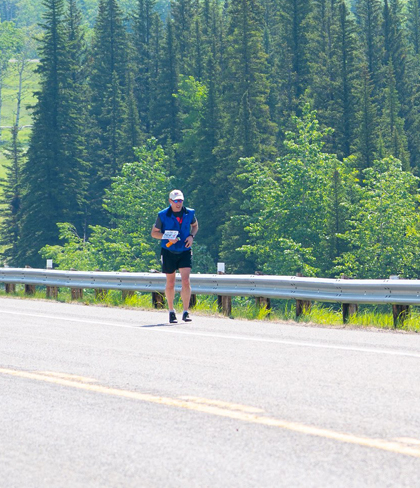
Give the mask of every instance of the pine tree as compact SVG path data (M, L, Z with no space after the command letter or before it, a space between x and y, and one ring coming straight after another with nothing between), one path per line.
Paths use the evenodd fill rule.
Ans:
M154 123L153 128L153 134L161 143L165 147L180 140L179 115L179 105L177 99L173 95L177 93L178 89L178 79L179 75L175 41L173 20L169 18L167 20L165 36L160 53L160 58L156 88L151 109Z
M235 162L241 157L249 157L259 154L264 158L275 153L273 145L274 139L275 126L270 120L268 106L269 85L267 79L268 68L266 55L263 49L263 10L257 0L234 0L230 6L230 24L227 40L228 45L227 54L229 65L224 76L224 110L226 114L226 121L225 134L229 136L226 141L231 149L231 160Z
M403 115L407 113L410 95L409 92L409 87L407 83L407 47L403 25L403 21L402 8L398 0L384 0L383 15L384 51L384 58L383 65L388 66L392 63L395 80L396 88L398 92Z
M359 0L356 6L356 14L359 26L359 31L360 43L362 47L364 56L364 62L366 63L371 81L373 84L373 95L377 96L382 85L382 79L384 72L383 66L384 50L384 40L382 28L382 6L380 0Z
M277 126L275 146L278 151L283 147L282 131L278 128L282 126L284 121L282 117L283 112L290 113L290 107L283 106L282 99L282 86L283 74L281 69L280 54L282 49L281 24L279 3L275 0L263 0L262 4L264 13L263 49L267 57L267 77L269 88L269 94L267 100L269 110L270 118Z
M409 58L407 76L410 93L409 92L408 110L405 116L405 124L410 154L411 167L418 172L420 168L420 98L418 88L420 84L420 4L418 0L410 0L407 5L407 35Z
M57 222L69 222L80 228L82 224L85 194L84 163L80 136L83 132L80 110L75 92L76 88L72 75L74 71L73 59L70 54L72 44L68 37L69 28L64 20L64 0L47 0L45 4L44 25L45 34L41 42L41 58L38 71L40 78L40 90L37 95L38 101L34 110L32 135L28 152L28 160L22 171L23 194L20 212L21 226L21 233L14 262L19 265L40 266L39 249L46 244L56 244L58 240Z
M89 159L92 165L90 179L90 204L88 220L90 224L98 223L105 224L107 216L103 210L101 204L105 189L110 185L112 177L117 175L125 162L133 161L135 153L131 152L131 157L127 158L127 148L130 148L130 141L125 122L128 116L127 99L128 86L129 48L126 32L123 21L123 14L116 0L101 0L99 4L98 18L95 26L92 53L93 60L90 79L91 102L90 107L90 118L91 122Z
M203 80L204 72L204 61L205 57L202 32L202 28L200 18L197 11L197 13L194 19L194 27L193 44L194 48L193 55L193 76L199 81Z
M400 117L401 108L393 68L392 61L389 61L386 79L386 87L384 90L384 101L381 128L381 135L385 149L387 150L387 156L391 155L399 159L402 163L405 170L408 170L410 166L409 161L409 155L407 147L407 139L404 128L404 120Z
M177 42L176 46L177 50L176 54L178 62L179 73L185 75L193 75L193 60L191 54L195 51L195 46L193 45L194 35L194 21L195 15L194 0L173 0L171 4L171 14L173 21L173 34Z
M241 183L236 177L239 169L238 162L239 158L257 156L264 162L277 154L275 147L275 134L277 127L270 119L268 104L269 88L267 76L269 69L263 45L264 33L264 12L258 0L235 0L230 4L229 15L229 28L227 32L227 40L226 58L229 62L223 74L222 117L222 137L215 153L221 160L220 183L219 191L222 196L217 209L219 215L228 217L242 213L241 207L243 200ZM231 221L223 226L222 255L231 254L231 250L238 247L237 242L245 238L242 226L236 226L237 221ZM239 260L238 264L247 268L242 256L237 256ZM255 265L251 261L248 265L251 269Z
M68 6L65 18L65 35L67 40L68 62L68 74L66 91L68 95L68 108L72 115L72 123L69 127L66 143L72 158L79 163L79 175L82 194L80 201L83 211L82 222L71 222L79 232L83 230L83 235L86 235L87 194L89 166L87 162L88 157L86 149L86 142L87 132L85 126L85 122L88 118L88 95L87 80L88 74L86 66L87 62L87 43L85 39L82 14L77 4L76 0L68 0Z
M357 115L357 128L356 132L355 147L358 164L358 168L362 170L371 167L377 156L377 145L379 130L377 116L377 107L374 101L373 94L373 85L370 76L370 71L366 65L362 72L362 78L358 87L358 99L359 101Z
M336 12L336 21L337 25L334 40L334 59L335 81L333 90L334 96L334 102L333 113L331 117L330 126L334 128L333 140L334 144L333 150L341 157L347 157L351 154L356 122L355 117L355 107L356 103L355 94L356 89L355 83L359 75L358 62L356 55L358 50L355 23L351 16L346 4L343 0L338 5Z
M153 124L151 113L151 102L157 82L157 68L159 61L159 44L162 34L161 22L156 11L156 0L138 0L137 5L137 9L134 15L133 30L134 59L133 68L134 77L133 84L133 92L135 97L139 115L139 121L142 132L149 135Z
M18 139L19 127L15 124L12 130L12 140L4 152L8 162L5 166L6 175L4 179L0 181L0 186L2 190L0 204L3 206L2 219L0 226L0 242L4 247L2 254L5 262L13 261L18 251L18 246L20 235L20 212L22 193L22 185L21 180L25 151L22 144Z
M311 12L311 2L308 0L281 0L279 4L280 6L281 23L280 27L281 31L281 41L279 53L279 60L283 74L282 85L282 104L285 104L288 109L284 111L284 117L289 119L291 113L296 112L302 96L307 86L308 80L307 24L309 16Z
M218 89L219 85L218 81L220 72L214 60L213 56L209 56L206 69L207 75L207 90L203 108L200 117L196 137L197 142L194 147L189 168L189 174L185 176L186 187L193 206L196 210L200 220L200 242L206 245L213 258L217 258L221 239L220 226L220 211L208 212L208 201L214 202L215 208L219 209L221 203L227 201L224 192L225 185L220 183L226 177L225 168L217 152L221 134L220 93ZM202 197L205 192L205 198Z
M409 0L407 3L407 27L408 33L407 37L413 53L417 58L420 54L420 4L419 0Z
M337 29L336 21L337 2L325 0L314 0L312 11L308 19L308 27L309 81L307 90L304 97L317 112L317 117L320 123L324 126L331 127L333 124L333 115L335 108L335 98L334 89L336 81L336 72L334 65L336 50L334 41Z

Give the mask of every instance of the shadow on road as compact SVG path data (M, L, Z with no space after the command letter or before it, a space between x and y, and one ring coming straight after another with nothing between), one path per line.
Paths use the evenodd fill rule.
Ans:
M142 328L158 327L162 327L164 326L168 327L172 327L178 324L174 323L175 324L165 323L164 323L162 324L154 324L139 326Z

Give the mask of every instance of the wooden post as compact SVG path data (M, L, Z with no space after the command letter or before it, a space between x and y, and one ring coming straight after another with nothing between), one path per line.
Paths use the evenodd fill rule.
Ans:
M25 284L25 294L28 295L34 295L36 290L36 285L33 285ZM25 268L29 269L32 267L27 265L26 264Z
M78 300L83 298L83 289L79 288L71 288L71 299L74 300Z
M8 294L17 292L16 291L16 285L12 283L5 283L5 292Z
M74 300L78 300L83 298L83 289L81 288L71 288L71 299ZM73 268L71 268L70 271L77 271Z
M157 309L163 309L165 306L165 294L160 292L152 292L152 303L154 308Z
M46 285L46 297L49 298L57 299L58 297L58 291L59 291L58 287ZM53 269L53 263L52 259L47 259L46 266L47 269Z
M48 286L47 284L46 289L46 297L49 298L57 299L58 295L58 287L52 286Z
M155 309L163 309L165 306L165 293L159 292L152 292L152 304ZM154 269L149 270L150 273L159 273L159 271Z
M257 307L260 308L265 308L269 311L268 315L270 315L271 311L271 300L270 298L262 297L255 297L255 302ZM255 275L259 276L263 275L263 273L259 271L255 271Z
M402 326L409 315L409 305L399 304L393 304L392 307L394 325L394 329L398 328L398 326ZM390 279L399 279L401 278L397 275L392 275L391 274Z
M296 318L299 318L302 314L309 313L311 310L311 301L309 300L303 300L297 299L296 302ZM303 277L303 273L296 273L297 278L298 277Z
M220 312L227 316L230 316L232 311L232 300L230 296L222 296L218 295L217 298L218 308ZM217 270L218 275L224 275L225 273L225 263L217 263Z
M134 290L122 290L122 300L125 302L127 298L132 298L130 297L134 296ZM124 269L122 269L121 272L125 272L125 273L129 272L128 270Z
M344 303L342 303L342 311L343 323L346 324L349 322L350 318L356 314L357 314L358 310L358 304ZM342 274L341 279L350 279L350 278Z
M260 297L255 297L256 305L256 306L260 308L264 308L264 307L268 310L272 309L271 308L271 302L270 298Z
M392 306L394 325L394 329L398 328L398 326L402 326L409 315L409 305L399 304L393 304Z
M95 289L95 300L102 301L103 301L107 294L108 293L107 290L103 289ZM95 269L95 272L99 272L102 270L98 269Z
M196 306L197 302L197 298L196 294L191 294L189 306L189 308L192 308Z
M220 312L227 316L230 316L232 311L232 301L230 296L219 296L217 297L218 303L218 307Z

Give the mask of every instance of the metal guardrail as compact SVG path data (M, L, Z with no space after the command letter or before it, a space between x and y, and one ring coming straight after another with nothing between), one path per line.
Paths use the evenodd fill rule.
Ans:
M287 276L234 275L202 274L191 274L192 294L228 296L246 296L326 302L384 304L398 304L411 305L420 304L420 280L400 280L396 279L364 280L330 279ZM145 292L165 292L166 275L160 273L94 272L12 268L0 268L0 283L35 285L58 287L127 290ZM177 275L176 286L178 292L181 287L181 277Z

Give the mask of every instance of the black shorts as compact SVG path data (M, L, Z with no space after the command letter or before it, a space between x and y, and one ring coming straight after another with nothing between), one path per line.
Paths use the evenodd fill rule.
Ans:
M166 249L162 248L161 251L162 273L171 274L180 268L192 268L192 250L187 250L182 252L176 253L170 251Z

